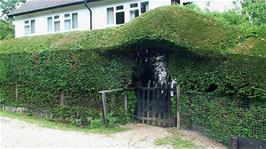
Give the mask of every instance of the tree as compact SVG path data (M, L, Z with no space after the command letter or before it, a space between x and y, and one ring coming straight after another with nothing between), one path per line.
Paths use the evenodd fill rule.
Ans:
M243 0L241 1L242 9L242 14L247 18L250 23L257 25L261 25L266 24L266 4L265 0Z
M27 1L25 0L0 0L0 9L2 14L1 14L0 18L5 20L7 19L7 15L19 5L22 3L24 3Z
M0 17L0 40L12 38L14 37L14 28L12 24L12 19L8 18L7 15L19 5L26 2L26 0L0 0L0 12L1 10Z
M13 38L14 37L13 33L14 35L14 31L13 26L9 23L11 22L5 22L4 20L0 20L0 40Z

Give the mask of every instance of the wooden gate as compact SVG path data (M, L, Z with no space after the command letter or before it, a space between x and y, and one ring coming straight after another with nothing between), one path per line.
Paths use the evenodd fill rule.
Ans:
M174 91L175 90L169 87L162 88L146 87L139 87L134 91L136 91L137 101L137 107L135 117L138 122L145 123L151 125L167 127L174 127L176 122L172 116L171 115L171 92L173 93Z

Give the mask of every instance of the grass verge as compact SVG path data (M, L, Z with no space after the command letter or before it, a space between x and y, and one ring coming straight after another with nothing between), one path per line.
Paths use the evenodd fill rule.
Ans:
M186 140L185 140L181 137L179 132L177 131L170 131L169 129L170 134L169 136L162 138L160 138L155 141L155 145L167 145L167 144L172 146L173 148L178 149L195 149L196 147L196 146L192 141Z
M84 128L71 125L63 123L51 121L46 119L35 117L37 116L30 116L24 113L16 113L0 110L0 116L2 117L6 117L23 121L30 123L36 124L42 127L50 128L55 129L70 131L75 131L89 133L109 134L111 134L128 130L128 128L124 127L113 127L107 128L103 127L99 128Z

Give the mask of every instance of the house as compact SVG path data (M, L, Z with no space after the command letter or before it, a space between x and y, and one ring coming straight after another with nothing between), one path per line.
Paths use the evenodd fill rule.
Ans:
M19 7L9 14L9 16L14 18L15 33L15 37L31 36L36 35L42 35L54 33L73 31L78 31L100 29L116 26L126 23L144 13L150 10L166 5L170 5L181 1L177 0L28 0L27 2Z

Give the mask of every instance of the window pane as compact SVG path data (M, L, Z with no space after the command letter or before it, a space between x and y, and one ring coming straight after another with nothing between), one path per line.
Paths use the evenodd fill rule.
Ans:
M59 16L54 16L54 19L59 19Z
M64 29L66 30L70 30L71 28L71 20L65 20L64 23Z
M116 14L116 24L123 24L125 20L124 17L124 12L119 12L117 13Z
M29 21L26 21L23 23L28 24L29 24Z
M78 14L77 13L73 13L72 16L72 27L73 29L78 28Z
M30 26L28 25L24 27L24 33L25 35L29 35L30 33Z
M139 10L134 10L130 11L130 20L131 20L139 16Z
M54 31L56 32L60 31L60 21L55 21L54 24Z
M111 8L107 8L107 23L108 25L113 24L114 24L114 8L113 7Z
M138 3L132 3L134 4L130 4L130 8L134 8L138 7Z
M123 6L118 6L117 5L116 10L122 10L123 8Z
M48 32L52 32L52 17L48 17L47 20L47 24Z
M65 14L64 16L65 18L69 18L70 16L70 14Z
M31 20L31 34L34 34L35 32L35 20Z
M149 11L149 2L142 2L141 5L141 13L145 13L145 12Z

